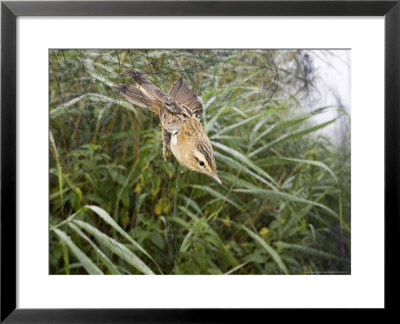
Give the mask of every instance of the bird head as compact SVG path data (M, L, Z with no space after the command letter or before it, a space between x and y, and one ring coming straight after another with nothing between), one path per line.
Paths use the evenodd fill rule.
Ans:
M207 142L203 141L198 141L193 147L189 154L189 158L190 164L188 168L194 171L205 174L211 177L219 183L221 184L221 181L218 176L216 170L216 164L211 145L207 137Z
M221 184L221 181L218 176L216 170L217 169L212 147L210 141L196 117L195 125L201 127L196 127L196 133L191 132L190 127L184 127L183 130L176 134L172 134L170 146L171 146L171 150L179 163L190 170L208 175L216 181Z

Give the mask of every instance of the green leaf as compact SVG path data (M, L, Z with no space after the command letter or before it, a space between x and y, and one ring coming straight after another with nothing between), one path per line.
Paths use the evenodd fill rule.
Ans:
M229 275L245 266L249 263L251 262L249 261L245 261L247 262L242 263L239 265L233 268L225 273L223 274L228 275Z
M82 265L89 274L98 275L102 275L103 273L90 259L90 258L86 256L84 252L79 249L72 241L70 237L64 232L56 228L52 230L65 242L72 252L77 258L81 263Z
M107 267L111 274L121 274L113 263L107 257L93 241L73 223L70 223L69 226L80 236L87 242L91 245L93 249L102 261L105 266Z
M214 152L215 157L217 157L219 161L220 160L221 160L228 165L238 170L242 169L244 173L245 173L251 176L263 183L272 188L274 188L270 181L268 181L264 178L248 168L231 158L225 155L218 152ZM225 177L229 177L229 175L225 175Z
M130 250L124 246L124 245L110 237L106 235L92 226L85 222L77 220L72 221L72 222L82 228L95 237L98 241L117 255L123 260L141 272L145 274L154 274L152 270Z
M61 239L60 240L62 248L63 259L64 261L65 272L68 276L70 274L69 263L70 265L69 258L69 254L68 249L65 242Z
M258 243L268 252L279 267L285 274L288 274L288 271L281 258L277 252L263 239L257 234L252 231L245 226L240 224L236 224L244 230Z
M238 209L242 211L244 211L244 209L233 201L220 193L213 189L208 186L194 185L191 186L194 188L200 189L207 192L213 196L223 201L226 201L234 206Z
M268 190L262 189L235 189L234 192L240 192L244 193L253 194L267 198L280 200L287 201L291 201L300 203L309 204L319 207L327 211L331 214L337 218L339 218L338 214L334 211L328 207L322 204L315 202L289 194L277 191Z
M139 244L126 232L122 229L106 211L101 208L97 206L90 205L86 205L84 208L90 209L96 213L99 216L106 222L110 225L119 233L125 238L134 246L148 257L154 262L156 263L154 260L146 250Z
M331 176L332 176L336 183L338 183L338 179L337 178L331 169L325 164L319 161L308 160L292 158L278 157L274 157L277 158L279 160L283 161L287 161L289 162L307 164L312 165L324 169L329 172Z
M334 255L320 250L319 250L305 246L299 245L300 244L295 244L287 243L279 241L280 242L276 242L276 246L281 249L291 249L302 252L308 254L317 256L330 259L336 259L344 261L348 261Z
M61 166L59 154L55 143L54 138L51 131L49 131L49 137L51 145L53 149L55 159L57 168L57 175L59 187L59 189L61 204L63 204L63 195L64 191L63 186L63 177L62 168Z
M222 240L217 233L207 222L206 218L199 218L194 214L186 208L182 206L179 206L179 209L189 216L193 221L191 228L188 234L185 238L181 246L181 251L186 251L189 245L188 246L190 236L200 228L203 226L206 231L215 239L214 244L221 249L223 255L233 266L237 266L239 263L235 257L232 254L225 246Z
M270 109L266 111L260 113L256 115L243 120L239 122L228 126L223 128L223 129L211 137L211 138L215 138L214 137L230 131L242 126L250 122L266 116L272 113L277 111L278 109L274 108L276 109Z
M249 154L250 157L252 157L268 149L269 149L278 144L293 140L300 137L310 133L314 132L327 126L333 123L333 122L337 120L337 118L336 118L329 121L309 128L302 130L289 133L282 136L265 145L260 147Z
M81 109L74 109L74 105L82 100L86 99L95 102L112 103L116 103L123 107L132 111L136 112L135 108L129 103L121 99L112 98L101 94L95 93L87 93L72 99L66 103L61 105L50 111L50 118L52 119L60 116L66 113L85 113L85 110Z
M230 108L228 107L224 107L223 109L219 109L217 113L213 115L213 117L207 122L205 122L204 129L206 133L208 133L210 129L211 130L213 126L216 122L219 117L226 112L230 110Z
M274 184L277 185L276 181L266 172L259 167L253 162L251 160L241 153L218 142L212 142L214 146L219 148L230 154L245 164L258 173L266 178ZM276 188L272 185L269 185L273 188Z
M196 212L199 216L202 216L203 213L201 209L195 200L194 200L190 198L185 195L181 195L180 193L179 197L181 197L187 204L187 206L191 206Z

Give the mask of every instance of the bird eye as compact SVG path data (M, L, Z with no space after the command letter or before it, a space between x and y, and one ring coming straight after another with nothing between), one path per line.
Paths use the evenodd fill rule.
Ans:
M202 161L200 161L199 164L200 166L204 166L204 162Z

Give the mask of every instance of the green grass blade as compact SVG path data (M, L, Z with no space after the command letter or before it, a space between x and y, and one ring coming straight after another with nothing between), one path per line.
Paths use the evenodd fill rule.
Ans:
M204 218L199 218L191 212L186 208L182 206L179 206L180 211L181 210L186 214L192 219L194 223L190 231L191 233L195 232L197 224L198 223L202 221L202 223L204 226L205 230L215 238L215 245L219 247L222 251L223 255L233 266L237 266L239 263L235 257L232 254L225 246L222 240L219 236L217 232L208 224L206 219ZM185 244L184 249L187 249L188 245L187 247L188 242L186 243ZM187 241L189 238L189 236L187 236Z
M115 103L131 111L136 112L136 110L133 105L123 100L118 98L114 98L99 94L95 93L88 93L72 99L66 103L59 106L55 108L50 111L50 118L52 119L60 116L71 111L81 113L86 112L82 109L75 108L75 104L83 100L89 100L95 102L111 103Z
M190 246L190 239L193 234L192 230L190 230L186 235L183 240L181 245L179 249L179 252L186 252Z
M123 260L144 274L154 274L152 270L140 259L134 253L119 242L101 232L89 224L85 222L77 220L71 221L92 235L102 244L106 247L112 252L119 256Z
M76 246L68 235L64 232L58 229L53 229L54 232L63 240L85 269L89 274L97 275L101 275L104 273L89 259L91 258L87 257L85 253Z
M216 156L218 160L221 160L228 165L238 170L242 169L244 173L245 173L255 178L266 185L271 188L275 188L275 186L269 181L264 178L248 168L231 158L225 155L218 152L214 152L215 158Z
M80 236L87 242L91 245L93 249L99 257L110 272L112 274L117 274L115 275L121 274L114 264L108 258L100 249L96 244L94 244L92 240L74 224L70 222L69 226Z
M212 145L219 148L230 154L239 160L258 173L266 178L270 181L275 185L277 185L276 181L266 172L259 167L253 162L243 154L239 152L220 143L212 141Z
M238 209L242 211L244 211L244 209L233 201L215 190L208 186L196 185L192 185L193 189L194 188L200 189L207 192L213 196L223 201L226 201L237 208Z
M270 127L259 135L254 141L254 142L258 142L259 141L266 136L270 137L275 134L283 130L286 130L294 126L299 125L307 120L311 117L315 115L319 114L325 110L333 108L332 106L326 106L314 110L311 112L293 119L280 121Z
M242 126L248 123L258 119L266 116L278 110L279 109L269 109L269 110L262 112L256 115L243 120L239 122L223 128L223 129L211 137L212 139L215 136L221 135L232 130L237 129Z
M237 266L225 273L223 274L225 275L229 275L238 270L242 268L248 264L249 263L251 262L249 261L245 261L247 262L241 263L241 264Z
M245 226L240 224L237 225L244 230L260 245L264 248L276 263L283 273L288 274L288 271L286 267L278 253L263 239L257 234L252 231Z
M288 194L281 192L262 189L235 189L234 192L239 192L251 194L271 199L276 199L285 201L289 201L307 204L310 204L321 208L327 211L331 214L337 218L339 218L339 215L334 211L328 207L322 204L302 198L299 197L294 195Z
M230 110L230 108L228 107L224 107L226 108L219 109L217 113L213 115L213 116L208 122L206 121L204 125L204 129L207 134L212 128L217 121L220 116Z
M83 207L89 209L93 211L99 216L107 223L111 226L134 246L152 260L152 261L156 263L147 251L139 244L126 232L122 229L106 211L101 208L97 206L89 205L85 205L87 206Z
M306 115L308 116L302 116L302 117L290 120L285 120L277 123L271 126L264 131L254 139L254 143L260 142L263 138L268 137L270 137L275 134L283 130L286 130L293 126L298 125L307 120L310 116Z
M67 246L65 242L61 239L60 240L62 248L63 259L64 261L65 274L69 275L70 274L70 270L69 265L70 264L69 259L69 251Z
M250 158L266 150L271 148L276 145L279 144L296 139L307 134L309 134L325 127L331 124L337 120L337 118L336 118L329 121L309 128L302 130L289 133L282 136L265 145L260 147L249 154Z
M279 160L291 162L295 163L299 163L311 165L324 169L329 172L329 173L333 178L338 185L338 180L336 176L332 170L325 164L319 161L308 160L292 158L279 157L275 157Z
M61 204L62 207L63 201L63 191L64 193L63 184L63 178L62 169L58 152L54 139L53 135L51 131L49 131L49 137L51 145L53 149L55 161L56 161L57 171L57 175L59 187L59 191Z
M281 249L290 249L294 250L308 254L325 258L331 259L335 259L343 261L347 261L335 255L319 250L305 246L304 246L297 244L293 244L280 241L276 243L276 246Z

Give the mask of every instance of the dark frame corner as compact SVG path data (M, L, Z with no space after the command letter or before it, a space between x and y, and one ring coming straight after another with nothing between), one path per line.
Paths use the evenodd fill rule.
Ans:
M15 2L7 1L1 3L1 224L1 258L0 262L1 280L1 300L0 322L13 323L45 322L52 323L78 323L95 322L110 323L115 321L121 323L136 322L237 322L237 315L245 313L247 318L264 310L215 310L211 311L189 310L136 310L132 309L116 310L32 310L16 308L16 123L16 17L21 16L385 16L385 22L385 309L396 310L397 302L388 296L394 295L399 282L395 267L388 264L398 253L398 242L400 223L399 185L400 127L400 1L285 1L169 1L89 2L29 1ZM397 237L397 245L392 241Z

